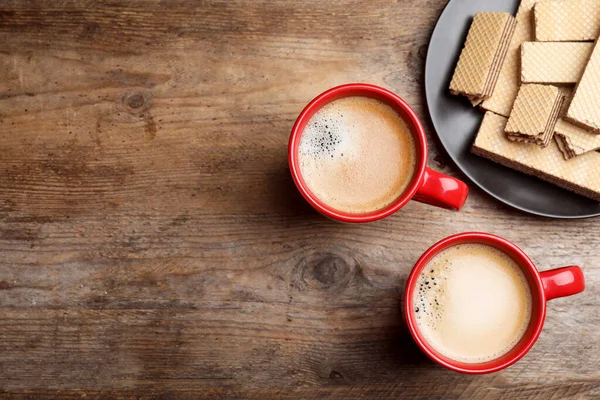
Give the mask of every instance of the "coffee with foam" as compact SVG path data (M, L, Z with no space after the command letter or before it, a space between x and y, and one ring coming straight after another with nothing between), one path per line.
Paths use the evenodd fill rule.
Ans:
M304 181L311 192L326 205L337 210L353 214L364 214L382 209L394 202L408 187L415 173L416 165L416 149L414 139L408 126L396 111L388 105L378 100L360 96L353 96L335 100L319 109L310 119L301 135L298 153L300 171Z
M480 244L460 244L444 250L430 260L418 277L413 295L413 313L419 330L424 339L438 352L453 360L466 363L479 363L493 360L509 352L523 336L530 322L532 305L531 292L526 278L519 266L510 256L491 246Z

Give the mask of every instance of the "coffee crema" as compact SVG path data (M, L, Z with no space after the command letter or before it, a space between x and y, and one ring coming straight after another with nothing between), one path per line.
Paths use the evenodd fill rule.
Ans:
M522 338L530 322L532 305L531 292L526 278L519 266L511 257L494 247L482 244L460 244L442 251L430 260L417 279L412 299L414 308L413 313L419 330L424 339L438 352L450 359L466 363L479 363L493 360L509 352Z
M394 202L408 187L415 173L416 165L416 148L414 139L409 127L396 111L388 105L376 99L360 96L352 96L335 100L319 109L310 119L301 135L298 152L300 172L309 190L326 205L339 211L354 214L364 214L382 209Z

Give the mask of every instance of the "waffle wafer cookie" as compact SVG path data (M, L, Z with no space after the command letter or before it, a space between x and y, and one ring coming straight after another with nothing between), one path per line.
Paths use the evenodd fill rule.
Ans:
M548 1L536 4L534 9L535 29L535 37L537 41L594 41L600 32L600 2L597 0L569 0L567 1Z
M534 37L533 28L533 7L537 0L522 0L516 15L517 25L504 62L500 71L498 79L492 96L484 101L481 105L483 109L488 110L507 117L509 116L520 85L520 50L522 42L532 41Z
M589 152L567 161L563 157L557 145L554 141L546 148L535 146L527 146L509 141L503 132L508 119L490 112L486 112L483 121L471 150L473 153L527 174L535 176L559 186L600 202L600 175L597 170L600 166L600 152Z
M553 136L556 122L564 100L564 96L558 87L535 84L523 84L519 91L506 127L507 136L510 140L517 141L534 143L544 147L548 146Z
M566 160L594 150L600 149L600 134L595 133L569 123L560 118L557 122L554 130L557 143Z
M578 82L582 75L588 60L594 47L593 43L585 42L524 42L521 47L521 82L526 83L569 84L574 84Z
M569 121L575 124L588 129L600 132L600 40L595 43L594 49L586 66L583 74L577 86L566 116Z
M563 95L565 99L564 100L561 109L559 113L559 118L562 118L566 116L568 109L573 98L574 90L574 86L559 86L559 89Z
M450 91L454 94L466 95L475 106L491 95L495 86L501 66L503 62L516 25L514 17L507 13L499 12L480 12L475 15L453 76L450 86Z

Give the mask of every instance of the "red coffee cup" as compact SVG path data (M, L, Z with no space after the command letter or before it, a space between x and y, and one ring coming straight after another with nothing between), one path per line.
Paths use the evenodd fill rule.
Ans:
M585 287L583 274L579 266L571 266L540 272L528 256L519 248L508 240L495 235L484 233L470 232L457 234L446 238L436 243L423 254L413 268L407 280L404 298L404 314L410 333L419 347L435 362L445 367L458 372L470 374L484 374L498 371L512 365L525 355L532 347L540 335L546 317L546 302L555 298L569 296L582 292ZM420 272L435 255L449 247L464 243L478 243L493 246L511 257L520 266L528 281L532 296L532 312L529 326L521 340L506 354L496 359L487 362L474 364L459 362L446 357L435 350L423 337L420 332L414 317L413 295Z
M458 210L464 205L468 194L468 188L466 184L459 180L432 170L426 167L428 156L426 136L422 125L416 114L404 100L390 91L370 84L355 83L340 86L330 89L318 96L309 103L299 115L293 127L289 142L288 153L289 165L293 179L298 189L303 196L317 211L326 216L339 221L360 223L373 221L381 219L394 213L403 207L410 199L444 208ZM374 98L392 107L404 120L410 128L415 140L417 156L417 163L414 177L406 190L390 205L374 212L363 214L350 214L332 208L325 204L310 191L304 181L300 171L298 159L298 149L301 135L310 118L323 106L337 99L350 96L361 96Z

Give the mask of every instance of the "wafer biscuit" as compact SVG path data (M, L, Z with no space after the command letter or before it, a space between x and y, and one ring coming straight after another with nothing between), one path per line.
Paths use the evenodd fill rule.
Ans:
M560 118L555 127L555 137L561 151L566 159L569 159L594 150L600 149L600 135L569 123Z
M548 146L554 133L554 128L564 99L564 95L557 87L535 84L523 84L519 91L512 111L506 127L506 132L509 139L516 141L535 143L541 146Z
M497 82L492 95L481 104L482 108L507 117L509 116L520 85L520 48L522 43L533 40L533 7L537 0L522 0L516 15L517 24L504 62L501 68Z
M492 94L502 64L516 25L514 17L507 13L497 12L480 12L475 15L457 65L449 88L453 94L461 94L467 96L475 106Z
M600 175L597 171L600 167L600 153L594 152L589 152L573 159L565 161L555 141L545 148L534 146L525 146L521 144L512 142L505 137L504 130L508 119L490 112L486 112L483 121L471 150L473 153L527 174L535 176L559 186L600 202Z
M600 131L600 46L597 41L583 74L577 86L572 100L568 110L566 118L571 122L582 127L596 131Z
M593 41L598 37L600 26L600 1L596 0L571 0L567 1L547 1L536 4L534 9L535 29L535 37L537 41Z
M561 109L559 113L559 118L562 118L566 116L568 109L573 98L574 92L574 86L559 86L559 90L560 90L564 97L564 100Z
M524 42L521 47L521 82L526 83L571 84L577 83L581 77L594 47L593 43L585 42Z

